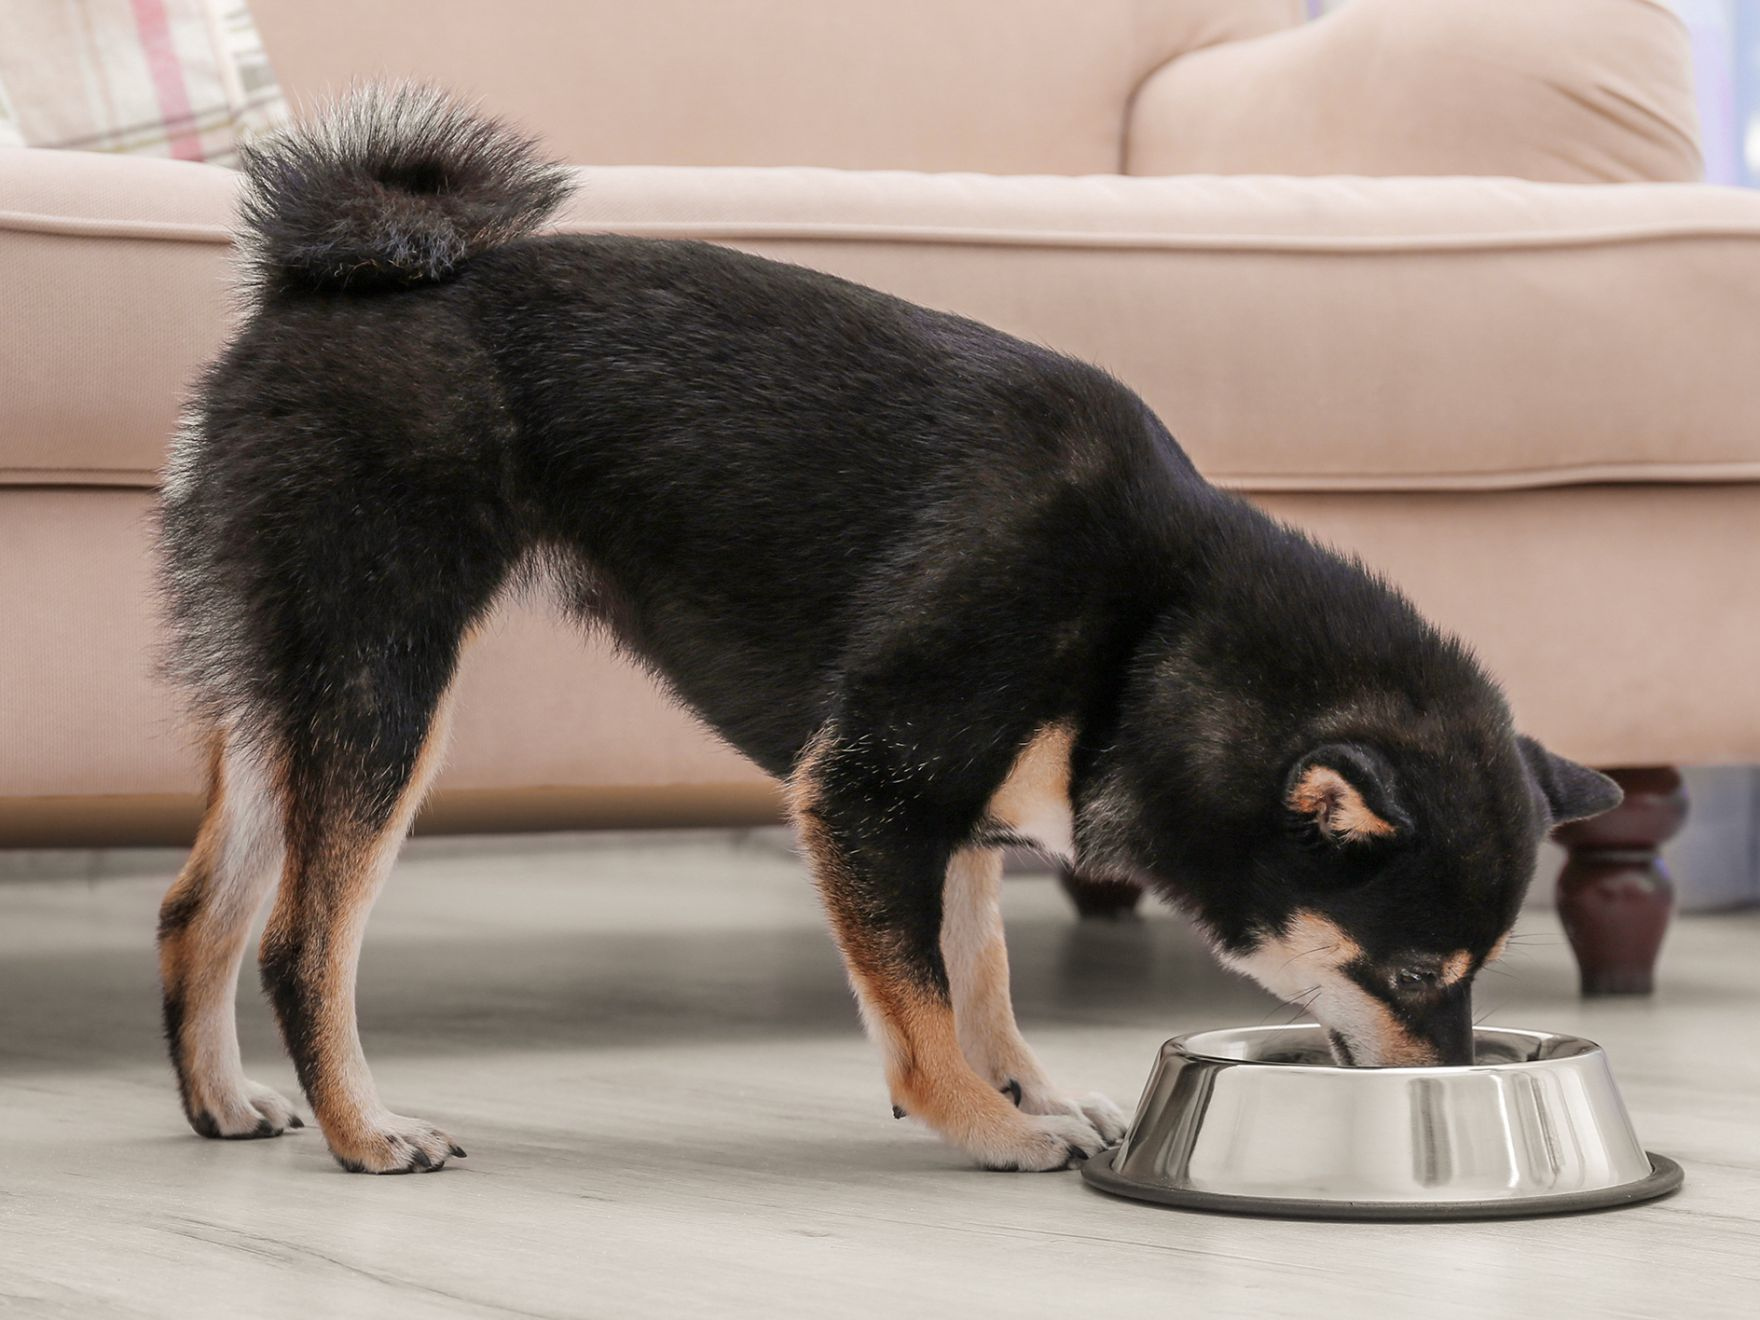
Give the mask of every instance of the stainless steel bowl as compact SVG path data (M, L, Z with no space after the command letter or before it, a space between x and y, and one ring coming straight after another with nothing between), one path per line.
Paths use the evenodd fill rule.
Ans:
M1468 1218L1554 1213L1628 1204L1666 1194L1681 1185L1679 1166L1640 1147L1601 1047L1582 1038L1511 1029L1477 1029L1475 1065L1446 1067L1345 1068L1333 1065L1321 1026L1221 1029L1176 1038L1164 1044L1123 1144L1086 1162L1082 1173L1090 1184L1109 1193L1190 1208L1264 1214L1343 1218Z

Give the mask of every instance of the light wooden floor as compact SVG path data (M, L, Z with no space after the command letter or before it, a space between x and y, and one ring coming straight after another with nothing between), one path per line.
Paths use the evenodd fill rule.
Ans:
M1760 921L1754 915L1681 921L1667 950L1663 993L1653 1001L1580 1003L1556 926L1544 916L1481 998L1493 1022L1579 1031L1608 1045L1641 1135L1687 1167L1686 1190L1656 1206L1572 1219L1435 1226L1315 1224L1198 1215L1107 1200L1067 1174L981 1174L910 1124L895 1122L803 872L779 834L417 842L376 913L361 977L365 1042L391 1106L447 1127L471 1157L440 1175L379 1179L342 1174L311 1129L268 1142L204 1142L185 1129L158 1046L151 929L158 896L178 859L166 853L0 855L0 1314L27 1316L907 1316L1384 1316L1760 1316ZM1133 1102L1158 1042L1178 1030L1262 1020L1271 1002L1212 966L1178 921L1161 914L1131 926L1078 927L1048 878L1021 877L1007 891L1018 1006L1029 1037L1064 1081ZM240 1002L248 1070L293 1093L265 1006L248 984Z

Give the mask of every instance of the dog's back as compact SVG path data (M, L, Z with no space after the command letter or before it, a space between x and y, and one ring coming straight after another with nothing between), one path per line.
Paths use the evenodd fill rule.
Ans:
M1175 517L1180 497L1207 494L1172 441L1131 392L1094 368L958 317L928 310L833 277L703 244L597 236L526 236L565 195L564 177L447 101L407 95L356 102L351 113L247 156L252 318L205 382L171 461L162 520L179 671L210 716L275 730L334 718L311 707L312 693L364 687L354 657L395 648L427 679L403 700L413 709L436 700L458 642L512 578L539 569L577 611L610 627L728 739L774 773L785 774L833 701L832 672L904 581L957 566L972 600L1007 600L1011 627L1030 633L1017 585L1038 564L1060 615L1073 594L1092 593L1095 610L1191 533ZM979 610L970 627L1001 626Z

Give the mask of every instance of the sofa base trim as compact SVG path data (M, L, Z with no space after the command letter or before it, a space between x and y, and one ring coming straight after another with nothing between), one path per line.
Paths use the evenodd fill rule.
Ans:
M756 782L630 786L574 786L519 789L458 789L436 792L415 822L416 834L514 833L609 828L645 828L774 824L784 819L781 795L774 783ZM77 848L156 845L187 846L193 841L202 803L196 794L116 795L0 798L0 848Z

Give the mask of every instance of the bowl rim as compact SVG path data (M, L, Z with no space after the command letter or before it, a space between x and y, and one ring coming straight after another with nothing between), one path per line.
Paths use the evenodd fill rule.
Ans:
M1253 1026L1212 1028L1179 1034L1167 1040L1162 1047L1191 1060L1242 1068L1273 1070L1281 1074L1336 1076L1422 1076L1430 1078L1549 1069L1605 1055L1599 1043L1571 1033L1546 1031L1529 1028L1474 1026L1475 1039L1483 1035L1524 1037L1537 1041L1561 1042L1579 1047L1567 1053L1548 1057L1456 1065L1342 1065L1239 1058L1193 1047L1192 1043L1206 1037L1252 1037L1294 1033L1324 1033L1325 1025L1315 1022L1302 1022L1285 1025L1267 1024Z

